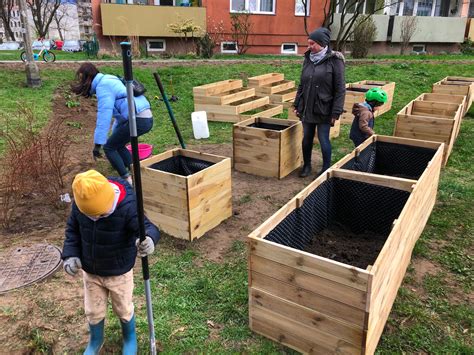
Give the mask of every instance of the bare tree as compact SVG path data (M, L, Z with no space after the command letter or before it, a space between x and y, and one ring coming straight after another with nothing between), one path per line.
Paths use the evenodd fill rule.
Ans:
M410 42L417 30L417 17L413 16L405 16L401 22L401 31L400 38L401 42L400 49L400 54L403 55L408 47L410 43Z
M355 23L352 41L352 47L351 56L354 58L366 58L371 47L376 37L377 33L377 29L375 24L372 18L365 20L366 15L362 15L364 16L359 17Z
M49 28L54 18L54 16L61 4L61 0L28 0L27 4L32 14L33 20L37 33L40 38L44 38L47 36Z
M334 18L337 10L339 10L340 18L340 25L335 41L334 50L343 51L348 40L353 37L354 30L354 26L358 18L362 15L364 15L364 0L325 0L324 11L324 20L322 26L330 29L334 22ZM373 9L368 9L366 15L362 20L362 22L366 21L380 11L388 7L395 6L404 0L399 0L386 5L383 1L376 1Z
M54 22L54 27L58 32L61 41L64 41L66 33L67 32L68 32L71 26L72 26L71 21L72 20L70 14L69 16L68 8L68 4L63 2L54 14L53 16Z
M237 54L245 54L249 47L249 36L251 33L252 24L250 18L250 13L247 11L241 11L243 12L232 13L230 14L231 20L231 25L232 37L233 41L237 44Z
M304 22L304 27L306 35L309 36L309 32L307 27L308 9L308 5L307 7L308 0L300 0L301 3L303 7L304 14L303 18Z
M0 19L2 20L4 27L7 39L9 39L13 41L15 41L15 36L11 26L12 12L13 8L16 4L16 0L0 0Z

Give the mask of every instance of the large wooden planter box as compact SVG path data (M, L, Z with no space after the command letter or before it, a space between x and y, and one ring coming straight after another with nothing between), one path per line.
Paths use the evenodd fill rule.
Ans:
M282 104L289 101L293 100L295 98L297 90L295 86L295 81L284 80L284 74L278 73L270 73L248 78L248 88L255 88L257 96L269 96L271 103L278 104Z
M438 103L434 102L413 100L398 113L395 124L394 136L416 139L439 142L444 142L446 146L444 154L443 165L446 164L453 147L461 123L463 106L459 104Z
M163 231L174 237L191 241L202 236L208 231L213 228L232 215L231 170L231 159L229 158L182 149L174 149L141 161L141 170L144 205L146 216Z
M420 101L436 103L435 107L439 107L438 103L444 103L448 104L461 105L462 107L462 111L461 116L465 115L467 109L467 105L466 96L460 95L439 94L431 93L424 93L415 99L415 101ZM457 128L456 133L456 137L457 139L462 122L460 121Z
M431 142L434 154L419 179L407 179L331 168L302 191L248 236L249 300L249 317L251 330L303 353L315 353L374 354L377 345L411 257L412 250L428 219L435 201L442 159L443 144ZM349 231L371 231L381 247L368 265L353 266L359 262L347 263L335 260L344 255L323 257L307 251L314 239L321 238L336 225L341 225ZM333 234L334 242L339 237ZM360 255L364 255L365 250L360 250ZM367 245L373 242L369 238Z
M357 82L346 84L346 93L344 105L344 112L340 118L342 124L351 124L355 115L352 114L352 108L355 103L361 103L365 101L365 94L370 88L379 87L386 91L388 95L388 102L386 103L373 113L375 117L376 117L390 110L392 105L395 88L395 82L366 80Z
M454 95L461 95L466 96L466 107L464 111L463 110L463 115L469 110L472 104L474 97L474 78L452 76L448 76L440 81L433 84L432 91L434 93Z
M234 169L240 171L251 174L262 176L282 178L286 176L296 169L301 166L302 160L301 144L303 135L301 123L296 121L259 117L243 121L234 125L233 130L233 157Z

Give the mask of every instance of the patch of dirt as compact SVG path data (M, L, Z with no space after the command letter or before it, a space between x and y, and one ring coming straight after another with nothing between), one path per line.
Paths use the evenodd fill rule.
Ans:
M366 232L358 234L354 233L348 228L339 224L334 224L329 226L318 234L314 236L311 243L305 249L305 251L314 254L340 262L364 269L369 265L373 265L388 236L376 234L372 232Z
M283 179L269 178L252 175L232 170L232 194L233 216L226 220L193 243L193 247L198 250L203 258L213 261L222 261L234 242L239 240L245 241L246 236L254 230L313 180L316 173L305 179L298 178L299 170L295 171ZM213 144L211 145L200 145L188 146L189 149L222 156L232 157L232 144ZM316 150L313 153L313 165L315 173L320 165L320 156Z
M83 311L83 298L82 277L69 277L61 270L43 282L7 293L0 296L0 341L2 348L10 353L31 353L43 348L50 349L55 353L82 349L87 345L88 331ZM163 235L161 244L163 248L178 250L194 249L200 253L202 260L222 262L231 249L235 241L245 241L245 237L315 178L315 173L306 179L299 179L297 170L283 179L265 178L232 171L233 216L225 221L198 240L192 243ZM41 200L38 196L25 196L19 204L14 225L10 231L0 231L0 252L9 254L12 249L19 246L25 247L38 243L43 243L55 245L62 249L65 223L70 210L70 204L65 204L62 209L57 209ZM92 136L95 125L96 108L94 99L79 99L79 107L67 108L63 91L58 91L53 98L53 114L50 120L64 120L70 128L71 146L67 153L67 163L65 179L65 191L72 196L71 185L74 177L77 173L94 168L106 174L114 174L107 160L95 161L91 158ZM225 156L232 157L232 144L204 144L189 146L189 149ZM144 315L146 307L144 296L138 295L134 300L137 312ZM313 164L316 172L321 164L320 155L316 148L313 154ZM217 337L222 325L208 323L212 337ZM117 345L108 340L103 348L109 352L119 352ZM141 265L138 261L135 266L136 275L141 275ZM150 258L151 265L160 257L158 253Z

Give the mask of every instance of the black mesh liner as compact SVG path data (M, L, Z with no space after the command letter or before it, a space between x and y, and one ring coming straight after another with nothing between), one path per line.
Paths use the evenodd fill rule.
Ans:
M418 179L426 168L428 163L436 153L436 150L427 148L384 142L378 142L376 141L360 152L359 156L350 160L340 168L345 169L352 170L412 179Z
M303 205L293 211L268 234L264 239L301 250L311 243L312 238L316 236L330 225L337 224L347 227L356 234L364 232L372 232L387 237L391 230L393 221L398 217L410 194L409 192L371 184L338 178L331 178L320 185L305 199Z
M349 87L351 88L346 88L346 91L363 92L366 92L370 89L364 88L359 88Z
M210 166L214 165L214 163L184 156L178 155L179 156L174 156L149 166L150 168L175 174L185 176L191 175L205 169Z
M285 129L289 127L288 126L275 124L264 123L260 122L256 122L249 125L247 126L250 127L259 128L263 129L267 129L271 130L280 131Z

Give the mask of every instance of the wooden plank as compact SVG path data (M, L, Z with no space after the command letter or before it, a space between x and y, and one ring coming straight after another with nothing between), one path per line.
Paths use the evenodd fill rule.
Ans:
M326 333L332 334L351 344L358 346L362 345L363 333L362 329L328 316L322 313L275 296L267 292L251 287L249 291L249 305L252 309L255 306L272 311L280 315L305 325L322 331Z
M193 87L193 94L196 95L206 96L218 94L223 92L227 92L233 90L243 87L243 81L239 79L229 79L231 80L226 80L208 84L200 86Z
M336 169L331 172L329 176L333 177L356 181L382 186L388 187L399 190L410 192L412 191L415 184L416 184L417 180L408 179L389 176L349 170L340 170Z
M361 310L366 310L366 291L359 290L315 275L304 272L282 264L278 263L266 258L251 254L250 261L250 270L288 284L298 288L306 290L318 295L326 297Z
M276 94L280 92L295 88L295 81L283 80L281 81L272 83L258 87L256 90L257 93L267 95Z
M153 211L146 207L145 208L145 213L152 223L156 224L160 229L162 231L174 237L181 239L190 240L189 229L189 223L186 221L159 213Z
M256 238L259 233L264 232L266 228L255 231L254 238L250 237L248 241L252 255L263 257L273 261L296 269L305 272L360 290L364 291L367 289L368 271L351 266L288 247L265 240ZM287 208L284 207L278 211L282 215L287 212ZM293 205L297 205L295 197L289 202L293 201Z
M214 96L208 96L194 95L194 102L200 104L205 104L224 105L251 97L255 96L255 88L239 88L241 89L232 90L228 92L217 94Z
M410 146L426 148L431 149L438 149L441 145L443 143L432 141L421 140L399 137L394 136L376 135L376 141L406 145Z
M288 318L255 305L252 313L254 321L272 325L283 334L297 334L299 338L307 343L309 347L313 349L312 353L322 351L326 353L345 354L360 354L361 351L360 346L358 347L352 344L348 343L334 335L328 334L294 321Z
M293 100L296 96L297 90L291 89L289 89L278 93L272 94L269 96L272 103L281 103L287 101Z
M336 301L334 299L315 294L311 292L277 280L256 272L249 270L251 274L252 287L265 291L275 296L311 309L328 316L334 318L358 328L363 329L364 322L365 310L361 310Z
M454 116L458 109L460 104L456 103L439 102L427 101L416 101L415 99L413 107L412 112L414 111L429 112L435 114L441 114L449 116Z
M302 165L303 158L302 155L301 144L303 137L303 130L301 122L291 121L287 121L291 126L283 131L281 135L280 142L279 177L280 179L286 176Z
M465 97L467 96L461 95L449 95L445 94L427 93L423 93L414 100L419 101L428 101L437 102L442 103L440 102L452 103L461 104L465 103Z
M252 77L248 78L248 87L258 87L269 84L275 82L279 82L283 80L284 80L284 74L278 73L267 73L269 74L265 74Z
M240 104L236 105L236 103L232 103L237 109L237 113L244 113L244 112L253 110L270 103L270 101L268 97L263 97L259 98L255 96L244 100L236 102L238 103L240 102Z
M436 118L430 117L417 116L398 114L396 120L394 136L432 141L443 142L449 144L455 121L451 119Z
M191 241L202 236L208 231L220 224L224 220L232 216L232 197L230 175L229 178L221 191L213 196L209 196L206 201L190 211L191 229Z

